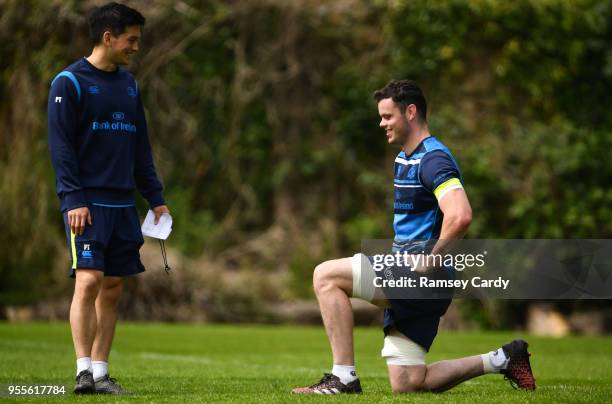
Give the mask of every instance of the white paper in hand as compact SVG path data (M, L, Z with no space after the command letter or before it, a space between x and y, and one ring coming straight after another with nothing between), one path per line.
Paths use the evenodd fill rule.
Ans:
M157 225L154 224L155 219L155 215L153 211L149 210L141 228L143 235L163 240L166 240L171 232L172 228L172 218L170 214L166 213L162 214Z

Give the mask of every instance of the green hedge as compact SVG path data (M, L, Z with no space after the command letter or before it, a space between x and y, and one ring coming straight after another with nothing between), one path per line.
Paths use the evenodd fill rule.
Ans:
M607 161L612 140L612 3L582 0L461 1L457 0L275 2L263 0L231 4L203 1L184 1L179 8L162 1L149 2L143 10L148 18L141 55L132 68L142 87L156 160L177 225L169 245L190 256L207 255L224 259L235 246L257 246L227 265L240 268L261 267L290 272L295 295L307 294L312 262L355 252L362 238L391 237L392 204L391 171L395 150L385 145L371 93L392 78L414 78L424 85L430 106L430 129L453 149L463 171L475 218L469 237L609 237L612 233L612 190L608 183L612 170ZM2 4L0 63L0 120L4 129L0 135L0 247L1 305L36 300L53 289L52 268L61 266L55 258L65 245L46 142L46 98L50 79L64 67L89 51L82 3L13 2Z

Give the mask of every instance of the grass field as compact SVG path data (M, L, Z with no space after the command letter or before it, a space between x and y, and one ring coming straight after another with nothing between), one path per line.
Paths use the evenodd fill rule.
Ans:
M382 341L381 330L374 328L358 328L355 333L358 370L365 393L360 396L312 397L294 396L289 393L292 387L314 383L332 365L324 330L318 327L145 324L119 324L110 363L110 372L120 383L134 392L133 396L115 397L102 396L76 397L69 394L60 401L126 401L149 402L177 401L192 402L315 402L328 401L391 402L401 401L422 402L609 402L612 398L612 338L574 337L559 339L530 337L532 362L539 389L534 393L515 391L498 375L488 375L465 383L447 393L393 396L388 385L385 365L379 354ZM74 361L68 325L64 323L9 324L0 322L0 384L65 384L71 391L73 384ZM512 333L455 333L447 332L439 335L428 357L429 361L481 353L515 337ZM19 402L50 400L50 396L35 398L18 398Z

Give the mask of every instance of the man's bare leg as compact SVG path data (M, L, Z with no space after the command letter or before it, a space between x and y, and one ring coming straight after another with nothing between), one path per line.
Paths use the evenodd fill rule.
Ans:
M97 318L97 330L92 350L92 359L95 361L108 361L110 351L115 331L116 323L118 314L117 309L123 287L122 277L105 277L101 288L95 303Z
M353 282L351 258L343 258L322 263L315 268L313 279L313 283L327 335L332 349L333 363L332 371L324 376L319 383L306 387L294 388L292 392L298 394L323 394L362 393L360 382L357 376L354 364L353 337L353 319L352 306L349 298L352 294Z
M334 364L349 365L354 365L353 336L353 319L352 306L349 298L352 294L352 267L350 258L343 258L324 262L317 266L314 272L313 279L314 288L321 312L324 325L331 347Z
M102 283L103 275L101 271L86 269L78 269L76 273L75 288L73 298L70 309L70 320L72 336L77 359L91 356L97 326L95 302Z
M536 389L535 379L532 372L529 358L528 343L520 339L516 339L493 351L479 355L450 360L444 360L428 365L408 366L388 365L389 377L393 391L399 393L419 392L420 391L443 392L465 381L484 374L501 373L509 380L514 387L525 390L532 391Z
M123 282L121 277L105 277L101 288L95 303L97 318L97 330L93 344L92 351L92 360L94 363L94 379L98 380L107 374L107 364L115 331L117 318L117 309L123 287Z
M484 374L483 362L480 355L457 359L445 360L433 363L429 365L404 366L394 365L388 365L389 377L393 392L398 393L405 393L425 391L438 392L443 392L465 381Z

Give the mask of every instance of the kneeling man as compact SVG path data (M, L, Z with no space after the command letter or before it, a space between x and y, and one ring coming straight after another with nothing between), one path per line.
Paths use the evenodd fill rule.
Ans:
M317 384L292 390L298 394L324 394L361 393L362 389L354 365L352 308L349 297L361 298L385 308L384 325L384 344L381 354L387 361L390 384L394 392L403 393L427 391L440 392L447 390L466 380L488 373L502 373L516 388L535 390L535 382L529 361L528 344L522 340L515 340L484 354L426 364L425 357L437 333L440 317L444 315L451 301L451 294L435 299L397 299L374 287L375 272L372 265L372 258L361 254L351 257L324 262L315 269L313 283L333 355L333 368ZM429 132L426 119L427 105L422 91L414 81L402 80L392 82L374 94L381 119L380 127L384 129L389 143L400 145L402 149L395 160L394 251L413 251L415 246L426 245L428 254L444 254L450 251L450 243L463 237L471 221L472 213L458 166L449 149ZM430 273L434 268L416 268L416 272Z

